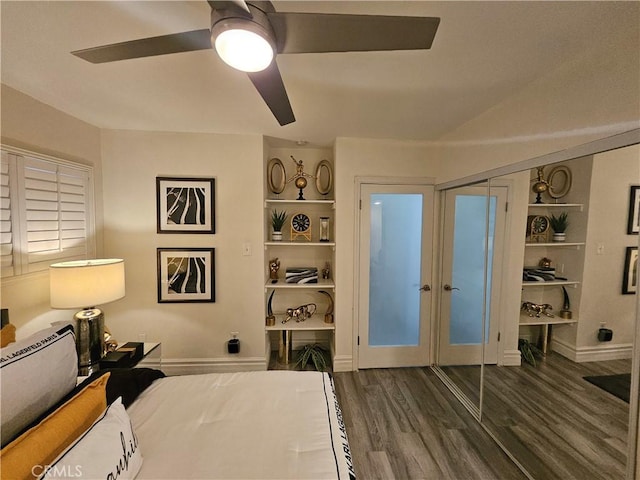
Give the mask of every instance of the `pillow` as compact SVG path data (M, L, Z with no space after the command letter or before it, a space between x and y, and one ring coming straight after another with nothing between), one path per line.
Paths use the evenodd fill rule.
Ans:
M120 399L117 399L95 423L72 445L51 464L45 474L45 478L66 479L76 480L80 478L93 479L116 479L121 480L134 479L142 465L142 454L129 417Z
M111 374L108 381L106 389L107 404L109 405L114 402L117 398L122 398L122 402L125 408L128 408L145 389L150 386L153 381L159 378L165 377L165 374L159 370L148 368L118 368L116 369L109 369L98 372L89 377L90 380L107 372Z
M91 383L38 424L24 433L0 451L0 466L2 478L20 479L36 477L41 474L42 466L49 464L95 422L106 409L106 385L109 377L108 373Z
M0 347L4 348L11 343L16 342L15 332L16 334L16 327L12 324L8 324L0 329Z
M74 332L71 324L63 327L56 326L40 331L22 340L17 341L0 350L0 441L3 446L16 437L18 433L30 424L48 409L57 403L75 387L77 379L77 357Z

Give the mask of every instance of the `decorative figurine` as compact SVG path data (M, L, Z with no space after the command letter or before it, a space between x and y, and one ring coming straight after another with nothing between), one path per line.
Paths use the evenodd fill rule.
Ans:
M330 294L326 291L323 290L318 292L324 295L326 295L329 299L329 305L326 312L325 313L324 318L324 322L330 324L334 323L333 315L334 305L333 299Z
M272 304L273 297L275 293L275 290L273 290L269 297L267 307L266 327L267 326L274 326L275 324L276 318L274 314L273 315Z
M304 169L302 160L296 160L292 155L291 158L296 165L296 173L291 178L286 181L287 184L295 180L295 185L299 190L299 195L297 200L306 200L303 196L303 190L307 185L307 178L315 179L315 177L304 172Z
M295 317L296 322L302 322L311 317L315 313L316 309L316 304L311 303L311 304L302 305L298 307L294 308L286 308L286 318L282 322L283 324L288 322Z
M552 260L546 257L544 257L539 261L538 265L543 268L551 268L552 262Z
M563 307L561 311L559 313L560 318L567 319L571 319L572 317L572 313L570 309L570 301L567 290L564 286L562 286L563 294Z
M554 315L546 311L554 308L549 304L537 304L530 302L523 302L521 309L527 312L529 317L535 317L539 318L542 315L552 318L554 318Z
M541 194L548 191L549 187L549 183L544 178L544 166L539 166L541 167L537 167L537 178L534 183L532 187L532 191L536 194L536 199L535 204L541 204L545 202L542 202Z
M326 261L325 266L322 270L322 278L325 279L329 279L330 277L330 265L328 261L327 263Z
M272 281L272 283L276 283L278 279L278 271L280 267L280 262L278 258L276 256L276 258L269 260L269 265L270 273L269 277Z

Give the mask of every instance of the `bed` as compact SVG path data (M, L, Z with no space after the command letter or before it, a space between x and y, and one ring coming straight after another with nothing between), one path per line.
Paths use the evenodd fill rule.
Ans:
M355 479L345 427L330 374L317 372L264 371L164 377L160 371L148 369L121 369L99 373L76 385L77 362L73 329L54 327L2 348L0 359L2 446L0 457L3 478L41 478L196 479Z

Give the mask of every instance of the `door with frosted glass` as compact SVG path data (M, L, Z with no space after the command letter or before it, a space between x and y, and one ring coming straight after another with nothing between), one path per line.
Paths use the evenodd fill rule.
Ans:
M498 326L502 249L507 193L506 188L493 188L490 197L485 186L469 186L450 190L445 193L442 257L442 274L438 365L479 365L482 361L482 346L484 342L484 364L497 363Z
M360 221L358 329L358 368L378 368L425 365L429 364L429 345L431 294L431 253L433 213L433 186L379 185L361 185L360 195L361 203Z

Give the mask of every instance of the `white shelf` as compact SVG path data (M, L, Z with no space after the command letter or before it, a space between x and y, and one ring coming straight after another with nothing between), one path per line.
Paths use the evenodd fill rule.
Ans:
M310 200L280 199L265 199L265 208L269 205L286 204L307 204L324 205L328 205L335 206L335 200Z
M525 247L574 247L578 248L585 245L585 242L546 242L544 243L525 243Z
M334 289L335 287L333 280L321 279L318 280L318 283L306 283L302 284L286 283L284 279L280 279L275 283L270 283L273 282L269 279L265 285L265 289L310 289L315 290L330 289Z
M528 204L528 208L579 208L581 211L585 205L581 203L543 203L539 204L535 203Z
M264 242L265 247L278 246L292 246L315 247L335 247L335 242L288 242L280 241L276 242L272 241Z
M287 317L283 314L275 314L276 318L276 322L274 326L265 326L266 331L298 330L315 330L313 331L326 330L331 331L335 330L335 323L324 323L324 313L320 312L316 312L312 317L302 322L297 322L293 319L286 323L281 322Z
M523 287L533 287L537 286L542 287L549 286L572 285L577 285L581 282L577 281L573 281L569 280L565 281L561 280L554 281L523 281L522 284Z
M557 316L552 317L548 317L543 315L540 317L531 317L524 312L520 314L519 326L530 326L551 325L572 324L577 323L577 318L567 319L561 318Z

